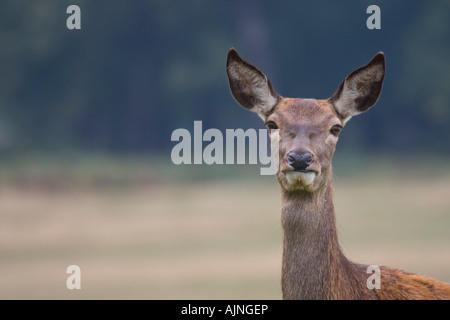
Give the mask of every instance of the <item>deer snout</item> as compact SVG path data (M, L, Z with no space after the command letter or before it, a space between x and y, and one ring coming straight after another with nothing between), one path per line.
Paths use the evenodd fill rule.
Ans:
M289 152L286 158L288 165L292 167L295 171L304 171L313 163L314 159L313 155L311 153L307 152L302 154L298 154L294 152Z

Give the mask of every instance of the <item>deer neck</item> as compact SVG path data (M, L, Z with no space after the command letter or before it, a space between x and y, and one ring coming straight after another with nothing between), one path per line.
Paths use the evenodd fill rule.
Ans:
M282 225L284 233L283 246L282 281L283 299L329 299L352 298L349 288L349 284L358 286L365 285L363 275L356 274L355 266L346 259L339 246L336 229L334 206L332 199L332 186L330 180L324 188L314 193L307 192L293 193L282 191Z

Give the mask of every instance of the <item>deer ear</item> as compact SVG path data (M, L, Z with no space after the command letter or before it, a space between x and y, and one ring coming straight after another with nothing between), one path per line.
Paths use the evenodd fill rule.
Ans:
M334 106L339 116L346 122L353 116L366 111L376 103L381 93L385 72L385 60L384 53L380 52L374 56L370 62L358 68L348 75L330 99L329 99Z
M227 72L231 93L240 105L249 110L257 113L264 119L273 111L281 97L276 93L266 75L257 68L240 57L237 51L233 48L231 48L228 53L227 60Z

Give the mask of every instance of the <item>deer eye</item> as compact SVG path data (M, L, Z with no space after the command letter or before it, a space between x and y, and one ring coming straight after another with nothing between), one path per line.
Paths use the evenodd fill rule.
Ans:
M277 124L273 121L267 121L265 124L266 126L269 130L278 129L278 128Z
M331 128L330 133L336 136L338 136L341 131L343 127L340 125L335 125Z

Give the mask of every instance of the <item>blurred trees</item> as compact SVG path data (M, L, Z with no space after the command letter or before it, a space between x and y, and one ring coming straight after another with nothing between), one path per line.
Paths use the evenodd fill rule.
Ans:
M387 74L381 99L374 109L352 121L344 134L347 146L364 150L390 149L403 152L427 150L450 152L450 142L450 5L443 0L425 2L416 0L405 3L381 1L316 1L312 2L284 1L137 1L98 0L94 1L17 0L0 2L0 151L40 150L57 151L66 149L123 152L159 152L171 148L170 134L175 128L184 127L192 131L193 120L203 120L205 128L262 127L260 120L239 108L230 96L224 67L227 50L234 45L242 55L265 71L281 95L324 98L331 95L348 73L371 58L378 51L385 51L387 59ZM81 7L82 30L66 29L66 7L74 3ZM365 10L372 3L381 7L381 30L367 30Z

